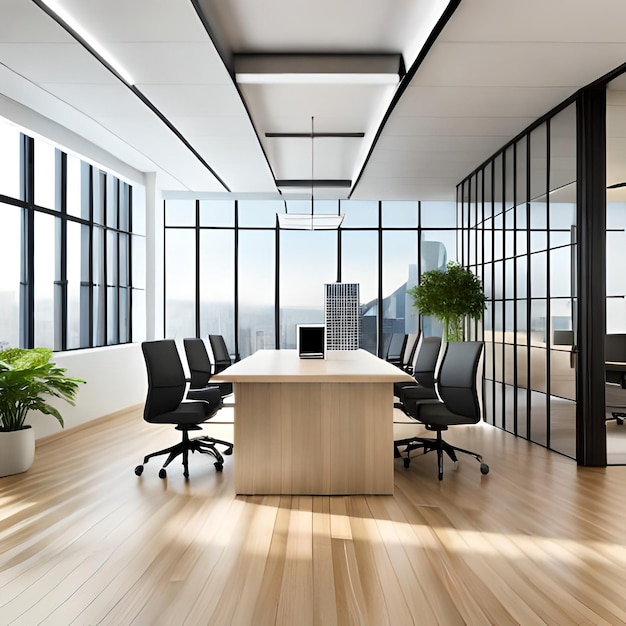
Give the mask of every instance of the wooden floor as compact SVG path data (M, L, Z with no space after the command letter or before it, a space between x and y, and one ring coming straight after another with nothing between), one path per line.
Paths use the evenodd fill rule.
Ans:
M572 461L489 426L458 428L447 438L483 452L492 472L483 477L474 459L462 459L457 470L448 462L443 482L437 481L435 457L417 458L407 471L396 461L395 496L345 497L234 497L232 481L232 458L227 458L223 473L216 473L209 457L194 455L190 462L191 479L185 483L179 464L173 465L166 480L157 478L159 462L150 462L139 479L132 470L144 454L174 442L177 433L170 428L146 425L138 408L39 444L35 464L26 474L0 479L0 624L163 625L305 625L514 624L626 624L626 467L580 468ZM226 439L233 426L223 425L213 429Z

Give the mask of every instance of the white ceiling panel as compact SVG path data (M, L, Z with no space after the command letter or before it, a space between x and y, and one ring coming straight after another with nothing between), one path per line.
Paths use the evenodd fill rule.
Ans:
M213 40L189 0L60 0L65 8L130 71L140 92L150 101L148 106L35 3L22 0L1 0L0 43L0 93L34 110L141 171L158 171L172 188L213 191L225 189L202 163L204 159L234 193L277 193L273 177L307 179L311 177L309 141L265 138L265 132L310 132L310 119L315 116L315 132L364 132L365 138L353 140L316 140L315 178L359 180L351 197L375 199L411 199L454 198L456 184L497 149L580 88L626 61L626 2L622 0L526 0L519 2L496 0L462 0L381 129L380 125L392 101L394 87L355 85L249 85L238 87L233 83L231 61L234 53L402 53L409 67L434 22L448 4L448 0L301 0L200 0ZM554 157L568 161L572 147L571 139L555 125ZM344 197L344 191L320 190L320 197ZM379 136L363 171L363 163L378 132ZM613 107L620 103L620 92L612 89ZM611 149L616 156L624 151L617 141ZM623 125L613 124L616 134L624 137ZM177 137L170 124L184 137Z

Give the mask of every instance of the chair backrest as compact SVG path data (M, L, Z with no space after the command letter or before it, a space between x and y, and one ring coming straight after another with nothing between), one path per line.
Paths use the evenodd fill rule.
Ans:
M412 334L408 334L403 355L402 364L404 369L412 368L413 363L415 356L416 350L418 345L419 335L417 332Z
M209 335L209 339L214 360L215 373L219 373L231 365L232 361L225 342L222 335Z
M211 376L212 372L211 362L204 341L200 338L186 338L182 340L190 372L190 389L197 389L206 387Z
M149 422L155 416L175 410L183 400L186 388L185 375L178 351L174 340L160 340L141 343L147 371L148 383L148 390L144 410L144 419Z
M386 360L397 364L401 364L404 350L407 340L407 335L403 333L392 333L389 345L387 349Z
M427 337L421 336L419 340L413 364L413 376L421 386L434 389L435 385L435 374L439 353L441 346L441 337Z
M480 371L480 364L484 345L483 341L467 341L465 342L448 342L445 351L438 374L437 387L438 394L445 405L451 412L461 415L478 423L482 416L481 408L482 386L479 382L482 378L482 371Z

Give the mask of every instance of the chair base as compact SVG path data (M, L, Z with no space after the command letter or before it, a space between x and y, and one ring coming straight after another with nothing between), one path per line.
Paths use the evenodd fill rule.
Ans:
M480 463L480 470L483 475L489 473L489 466L483 462L482 456L478 453L455 446L442 439L442 429L429 428L436 431L436 438L418 437L413 437L395 441L394 444L394 458L403 458L404 467L408 469L410 465L411 458L410 453L414 450L422 449L424 454L433 451L437 451L438 463L438 476L439 480L443 480L443 453L445 452L454 463L458 463L457 452L463 453L473 457ZM406 446L403 451L406 455L404 458L398 446Z
M619 424L620 426L624 424L624 419L626 419L626 413L622 412L611 412L611 417L606 419L606 421L610 421L615 420L618 426Z
M145 456L142 464L135 467L135 475L140 476L143 472L144 466L151 458L164 455L168 455L166 460L159 471L159 477L163 479L167 477L166 467L177 457L182 455L183 474L186 479L189 477L188 464L188 460L189 452L193 453L196 452L212 455L215 460L214 465L217 472L222 471L224 459L216 445L223 445L227 448L222 452L227 455L231 455L233 447L231 443L205 436L189 439L189 430L201 430L200 427L182 427L177 426L176 429L182 431L182 441L170 447L152 453Z

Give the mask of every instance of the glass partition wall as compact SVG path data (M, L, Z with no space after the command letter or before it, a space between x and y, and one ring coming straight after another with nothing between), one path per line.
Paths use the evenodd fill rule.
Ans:
M483 321L470 329L470 337L485 340L486 420L491 424L571 457L576 457L576 385L574 349L576 298L575 270L576 248L576 109L573 103L517 139L459 185L458 194L459 222L463 225L460 249L461 261L483 280L488 302Z
M456 259L457 238L456 207L454 202L315 201L315 212L340 212L346 215L340 230L320 231L279 230L275 215L286 210L282 202L243 200L220 201L165 197L165 336L173 338L222 334L232 353L244 357L262 348L296 348L296 324L323 322L324 283L355 282L360 285L361 321L360 347L383 357L386 335L396 332L415 333L419 326L419 317L406 291L417 283L420 273ZM427 318L422 322L425 334L437 334L439 326ZM298 212L297 207L288 204L288 210Z

